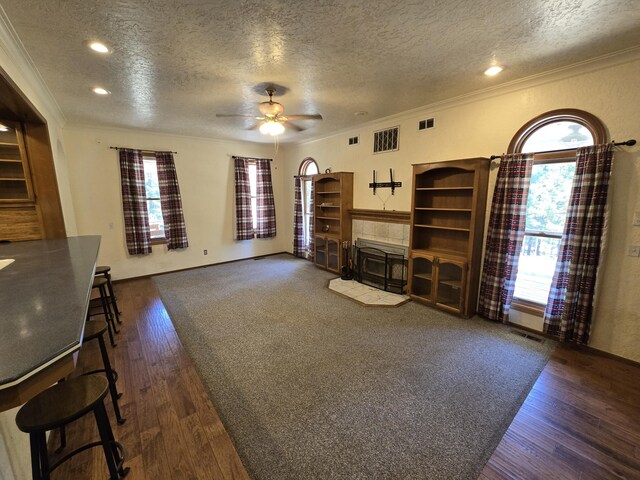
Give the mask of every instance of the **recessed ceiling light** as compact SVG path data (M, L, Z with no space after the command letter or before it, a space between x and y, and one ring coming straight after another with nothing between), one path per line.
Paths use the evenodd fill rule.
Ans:
M9 131L9 127L8 127L4 125L0 124L0 132L5 132Z
M99 95L107 95L112 93L107 90L101 87L95 87L94 89L93 87L93 92Z
M488 76L494 76L501 72L503 69L503 68L497 65L495 65L485 70L484 74Z
M111 51L110 50L107 46L100 42L94 41L88 44L89 48L90 48L96 52L101 53L108 53Z

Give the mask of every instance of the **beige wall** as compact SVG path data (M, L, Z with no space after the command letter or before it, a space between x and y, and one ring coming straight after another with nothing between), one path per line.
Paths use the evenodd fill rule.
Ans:
M20 45L15 42L12 32L6 25L2 16L0 14L0 66L31 102L42 116L46 119L49 131L52 150L66 229L68 236L76 235L75 213L69 185L67 178L68 165L62 137L62 130L64 126L64 118L58 106L48 90L30 63L26 59L25 53Z
M640 139L640 58L617 57L563 71L407 113L328 137L307 142L287 149L286 175L289 202L293 202L292 178L303 158L310 156L317 161L322 172L329 166L335 171L354 171L354 208L382 209L382 201L373 195L368 186L374 168L378 171L378 178L387 181L389 167L394 169L396 179L404 184L387 202L386 209L410 210L411 164L498 154L504 152L517 129L530 119L547 111L560 108L578 108L592 113L603 120L614 140ZM631 226L634 211L640 211L640 199L637 192L640 186L640 151L637 146L618 151L612 176L610 232L606 260L602 266L599 303L596 311L591 345L596 348L635 360L640 362L640 298L636 281L640 276L640 258L626 256L627 245L640 244L640 227ZM400 148L398 152L372 155L372 137L375 130L400 125ZM436 128L418 132L417 121L435 116ZM534 326L542 324L539 319L513 316L515 320ZM360 134L360 146L347 146L347 137ZM496 172L493 168L489 186L492 192ZM387 188L378 192L383 200L390 194Z
M69 160L69 180L77 213L76 217L79 235L97 234L102 236L99 262L110 265L115 278L126 278L273 253L288 250L283 231L291 222L284 197L280 160L276 158L272 163L272 173L276 206L278 236L274 239L233 241L233 196L234 176L232 155L273 158L274 150L272 145L222 141L128 130L72 126L65 128L64 136ZM118 156L109 146L122 146L135 148L178 151L175 160L190 246L185 249L168 251L164 245L154 245L152 254L141 256L129 256L126 250L122 210ZM208 249L208 256L203 255L204 249Z

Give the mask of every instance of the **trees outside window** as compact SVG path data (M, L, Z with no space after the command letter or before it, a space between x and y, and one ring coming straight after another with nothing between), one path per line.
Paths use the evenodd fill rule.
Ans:
M154 157L143 157L144 170L145 176L145 184L147 207L149 222L150 232L152 240L161 240L165 238L165 230L160 197L160 192L156 160Z

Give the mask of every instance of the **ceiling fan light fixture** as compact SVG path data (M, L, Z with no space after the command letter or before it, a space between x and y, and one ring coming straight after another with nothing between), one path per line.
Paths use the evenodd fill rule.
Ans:
M284 133L285 127L281 123L274 121L270 120L262 124L259 129L262 134L274 136Z
M284 109L282 105L277 102L270 101L268 102L263 102L259 104L259 109L262 114L266 116L270 116L274 117L283 113Z

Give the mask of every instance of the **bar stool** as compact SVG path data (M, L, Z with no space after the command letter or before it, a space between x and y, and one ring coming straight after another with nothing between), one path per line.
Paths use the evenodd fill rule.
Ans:
M115 440L104 405L104 399L109 387L107 379L99 375L88 375L78 377L55 385L37 395L20 408L16 416L16 424L21 431L29 434L30 440L32 475L34 480L49 480L51 472L75 455L90 448L102 446L109 471L111 480L118 480L125 477L129 472L129 468L124 467L125 452L123 446ZM71 452L50 466L46 441L46 432L55 429L60 428L80 418L90 412L94 414L100 437L100 441L86 444Z
M83 375L89 375L99 373L105 373L109 386L109 390L112 401L115 414L118 424L124 424L126 419L122 418L119 407L118 400L123 395L117 391L116 383L118 379L118 373L112 368L104 340L104 334L108 329L106 322L99 320L92 320L85 323L83 339L83 344L92 340L97 339L99 346L104 368L83 373Z
M118 373L112 368L104 340L104 334L108 329L106 322L99 320L92 320L85 323L83 339L83 345L92 340L97 339L98 341L104 368L83 373L82 375L90 375L98 373L104 373L107 379L109 386L109 390L117 422L120 425L124 424L126 419L122 418L118 402L123 393L118 393L116 383L118 379ZM66 429L64 426L59 429L60 439L60 447L56 449L56 453L60 453L66 446Z
M89 307L88 317L100 314L105 316L108 327L108 331L111 345L115 348L116 344L114 338L114 333L118 334L119 332L114 321L114 317L111 309L111 305L107 300L107 291L106 286L108 282L106 278L102 277L95 277L92 286L93 289L98 289L99 293L99 298L90 300ZM96 313L91 313L92 309L101 307L102 312Z
M95 270L95 276L99 276L102 275L107 281L108 299L109 303L113 305L116 321L121 324L120 315L122 313L117 304L117 300L111 283L110 266L97 266Z

